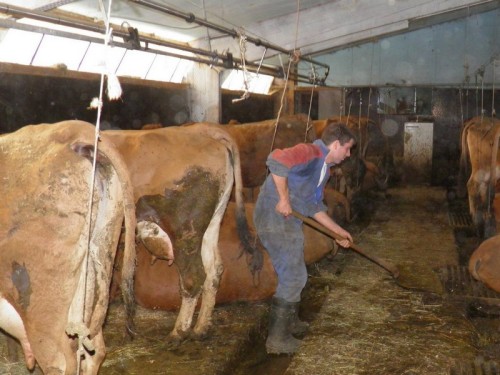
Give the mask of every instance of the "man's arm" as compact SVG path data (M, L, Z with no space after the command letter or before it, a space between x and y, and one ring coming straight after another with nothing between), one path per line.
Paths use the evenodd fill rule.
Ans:
M292 208L290 203L288 185L288 181L287 177L279 176L271 173L273 179L279 196L279 200L275 208L277 212L281 214L286 217L292 213Z
M348 248L353 241L350 233L337 224L326 212L320 211L313 216L316 221L317 221L325 227L345 239L341 241L335 240L339 245L343 247Z

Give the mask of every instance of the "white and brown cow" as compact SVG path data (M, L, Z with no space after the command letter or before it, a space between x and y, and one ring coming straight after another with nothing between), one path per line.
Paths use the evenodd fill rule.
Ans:
M122 291L127 301L133 300L132 283L135 255L135 224L134 205L127 168L116 151L106 142L99 143L95 174L92 161L95 129L91 124L78 121L67 121L54 124L44 124L24 127L13 133L0 137L0 276L0 327L21 342L28 368L33 369L36 361L45 374L75 374L79 365L76 359L82 357L81 374L96 374L105 356L102 328L107 310L112 269L123 220L126 228Z
M232 191L235 185L237 227L244 250L253 258L252 272L261 267L263 253L255 248L255 239L250 235L242 197L242 190L240 160L238 149L234 141L228 133L214 125L200 123L184 127L169 127L150 130L105 131L102 137L113 142L126 162L130 172L135 194L138 235L141 243L150 253L175 265L180 277L181 306L175 325L170 335L171 340L180 341L192 332L196 336L204 336L210 327L212 314L223 268L218 246L220 224ZM201 307L196 324L192 329L193 315L201 294ZM137 272L141 272L141 263Z
M466 186L467 190L469 205L469 209L473 219L474 224L481 238L488 238L496 234L496 220L494 210L494 202L496 191L496 185L500 177L500 153L498 152L500 131L500 120L487 117L476 117L465 123L462 131L461 140L462 146L460 163L459 190L464 183L463 182L468 178ZM470 164L470 175L468 172L469 162Z
M480 281L490 288L500 293L500 234L487 239L480 244L478 248L475 249L469 261L469 271L476 280Z

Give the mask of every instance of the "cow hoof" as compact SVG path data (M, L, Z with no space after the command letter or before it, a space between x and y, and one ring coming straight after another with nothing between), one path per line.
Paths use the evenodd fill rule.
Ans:
M166 342L166 347L171 350L173 349L177 349L182 343L186 339L181 339L181 338L177 336L173 337L172 336L168 336Z
M199 331L195 330L194 329L192 337L196 340L202 341L207 339L210 335L210 328L205 328L207 329L205 329Z

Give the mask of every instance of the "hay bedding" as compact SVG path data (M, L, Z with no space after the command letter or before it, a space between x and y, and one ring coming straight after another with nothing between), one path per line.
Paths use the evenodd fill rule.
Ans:
M217 307L214 316L215 328L206 340L198 341L190 340L177 347L170 346L166 339L175 321L176 313L139 309L137 325L140 336L131 342L123 342L122 309L117 305L112 306L104 331L108 354L99 374L209 374L330 375L455 374L470 375L455 369L466 367L480 356L489 361L499 361L500 326L498 317L484 315L471 317L468 303L446 298L434 269L449 264L458 266L459 258L452 230L448 224L445 192L438 188L416 187L392 190L389 200L377 199L375 211L367 221L359 220L349 228L363 249L398 265L412 288L406 289L399 286L386 271L354 253L342 251L333 259L326 259L309 268L310 278L304 294L301 313L311 324L311 331L305 338L299 352L293 357L266 356L263 349L267 316L267 303L248 304L236 303ZM5 346L0 345L0 374L29 375L22 362L8 364Z
M414 187L393 190L391 198L386 203L381 202L370 225L357 237L359 244L364 248L399 265L402 273L409 283L410 289L402 288L378 267L359 257L353 256L352 261L337 278L318 316L313 323L311 334L306 337L300 352L293 359L285 375L312 374L319 375L350 374L390 375L395 374L450 374L463 363L474 362L478 355L488 355L490 360L500 359L500 351L488 350L500 341L498 319L485 319L481 322L467 315L467 302L447 298L434 269L447 264L456 265L459 261L452 229L448 226L447 205L443 192L438 188Z

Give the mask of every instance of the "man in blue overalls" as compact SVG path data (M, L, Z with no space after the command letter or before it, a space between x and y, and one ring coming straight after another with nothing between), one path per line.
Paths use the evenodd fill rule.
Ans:
M355 137L344 124L330 124L324 130L320 138L311 144L302 143L286 149L276 149L268 156L267 163L270 172L259 193L254 212L254 223L260 239L269 254L278 278L278 285L271 304L268 335L266 343L267 352L276 354L285 353L290 354L296 351L301 341L292 336L306 332L308 324L298 319L298 309L302 291L307 281L307 271L304 259L304 237L301 220L291 215L292 209L305 216L312 217L328 229L345 239L336 242L347 248L352 240L350 233L335 223L327 213L327 208L323 202L323 189L330 175L330 167L339 164L350 155L350 150L356 143Z

